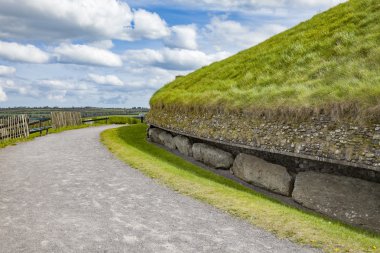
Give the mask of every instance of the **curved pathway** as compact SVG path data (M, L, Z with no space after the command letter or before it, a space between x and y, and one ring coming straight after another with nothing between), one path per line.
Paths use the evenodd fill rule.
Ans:
M278 239L269 233L256 228L245 222L230 216L210 206L185 196L180 195L146 177L115 158L99 141L99 133L109 127L95 127L54 134L0 150L0 252L193 252L314 252L314 250L297 245L285 240Z

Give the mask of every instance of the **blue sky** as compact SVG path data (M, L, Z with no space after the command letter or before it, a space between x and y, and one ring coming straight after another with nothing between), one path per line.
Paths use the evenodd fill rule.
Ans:
M196 1L184 0L134 0L130 1L104 0L0 0L0 107L25 106L84 106L117 107L148 106L151 95L158 89L175 78L176 75L183 75L261 42L270 37L344 1L344 0L201 0Z

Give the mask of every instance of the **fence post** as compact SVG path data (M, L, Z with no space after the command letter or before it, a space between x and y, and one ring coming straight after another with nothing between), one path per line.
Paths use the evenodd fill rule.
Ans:
M43 120L39 119L39 124L40 132L40 136L42 136L42 121Z

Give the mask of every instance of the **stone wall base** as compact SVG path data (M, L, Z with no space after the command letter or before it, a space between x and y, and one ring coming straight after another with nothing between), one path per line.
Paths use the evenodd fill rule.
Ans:
M212 145L212 143L193 138L191 138L158 128L150 128L148 132L149 139L153 142L163 145L172 150L177 149L184 155L191 156L196 160L200 161L216 169L230 169L235 176L245 181L275 193L287 196L291 196L295 201L308 208L346 223L369 229L375 231L380 232L380 184L376 182L372 182L350 176L329 174L329 171L310 171L300 168L291 168L272 163L271 159L266 159L267 155L258 156L242 152L242 149L230 147L223 148L223 145Z

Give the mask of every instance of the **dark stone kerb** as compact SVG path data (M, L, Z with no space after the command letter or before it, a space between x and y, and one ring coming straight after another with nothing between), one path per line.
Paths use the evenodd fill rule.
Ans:
M186 136L194 140L202 141L212 145L226 149L236 155L243 151L249 154L254 154L265 159L287 167L290 171L296 173L300 171L315 170L321 170L332 174L349 176L366 180L378 183L380 183L380 168L373 166L348 162L308 155L287 152L270 149L271 150L241 144L228 142L201 137L167 128L151 124L149 128L158 128L173 133L173 134Z

